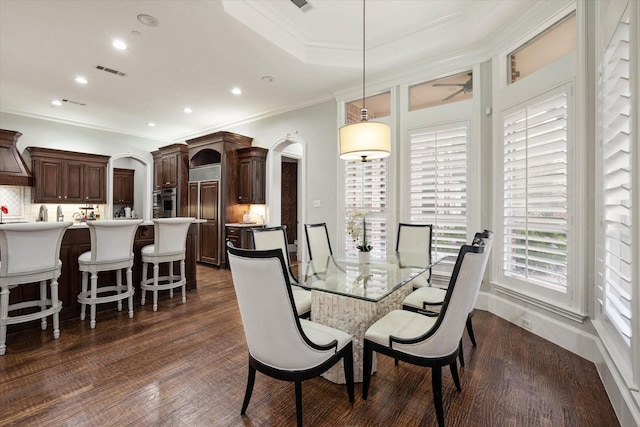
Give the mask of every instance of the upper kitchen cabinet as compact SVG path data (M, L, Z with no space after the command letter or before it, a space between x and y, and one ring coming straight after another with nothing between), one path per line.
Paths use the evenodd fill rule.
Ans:
M163 188L177 188L179 184L188 182L188 146L184 144L172 144L152 153L154 160L154 189L159 190Z
M268 150L260 147L251 147L238 150L239 173L238 184L238 202L242 204L265 204L266 168L266 159Z
M35 147L28 147L31 156L34 181L33 201L37 203L106 203L106 180L108 156L74 152Z
M135 170L131 169L124 169L114 168L113 173L113 205L126 205L133 206L134 202L134 180Z
M168 146L162 147L158 150L152 153L154 160L154 190L159 190L169 188L176 188L177 216L183 216L187 215L188 209L189 153L189 147L185 144L173 144Z

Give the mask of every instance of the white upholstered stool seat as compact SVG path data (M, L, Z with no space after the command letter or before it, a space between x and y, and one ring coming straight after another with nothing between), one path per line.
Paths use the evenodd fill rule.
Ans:
M0 224L0 355L4 355L6 351L6 341L7 325L27 322L41 319L41 330L47 330L47 317L52 315L53 323L53 333L54 339L59 339L59 313L63 305L58 299L58 279L61 273L62 263L59 258L61 243L65 230L73 224L69 222L62 222L50 223L40 222L38 223L10 224ZM10 290L19 286L39 282L39 299L19 302L14 304L9 304L9 298ZM10 312L30 307L39 307L40 311L19 315L9 316ZM47 298L47 281L50 286L50 297Z
M97 304L117 302L118 311L122 310L122 299L128 299L128 317L133 318L133 299L134 291L132 277L132 268L134 260L133 249L133 244L136 231L142 220L103 220L86 222L90 229L91 243L91 250L80 255L78 259L79 269L82 273L81 291L76 298L81 305L81 320L85 319L86 306L90 305L90 327L95 329L96 321L96 308ZM98 272L116 271L116 283L98 286ZM126 284L122 283L122 270L125 270L126 278Z
M158 303L158 292L162 290L169 290L170 298L173 298L173 289L180 287L182 291L182 303L186 303L186 278L185 267L186 239L189 228L195 219L187 217L180 217L176 218L170 218L154 219L154 244L143 247L141 253L143 265L141 287L141 305L146 304L146 292L150 290L153 294L153 311L157 311ZM161 263L168 263L168 274L160 277L160 267ZM179 262L180 274L174 274L174 261ZM152 278L148 278L148 267L151 263L153 270Z

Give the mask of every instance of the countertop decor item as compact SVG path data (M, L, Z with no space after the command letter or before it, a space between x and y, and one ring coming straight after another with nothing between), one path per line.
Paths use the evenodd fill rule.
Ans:
M368 212L357 210L352 211L349 217L347 225L349 234L356 243L356 248L361 252L369 252L374 248L367 242L366 223L366 216ZM362 232L362 240L360 240L360 235Z
M2 205L0 208L0 223L4 222L3 221L3 214L7 214L9 213L8 209L6 205Z

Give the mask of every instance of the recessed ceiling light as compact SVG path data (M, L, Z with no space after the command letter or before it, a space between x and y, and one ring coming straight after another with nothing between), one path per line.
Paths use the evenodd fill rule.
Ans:
M82 84L87 84L88 82L86 78L82 76L79 76L75 78L75 80L76 82Z
M158 26L159 22L156 18L150 15L146 14L141 14L137 15L137 20L141 23L148 26L152 26L153 27Z
M183 112L188 114L192 113L193 110L189 107L184 107Z
M53 100L52 102L51 100L51 105L56 107L61 106L62 106L62 102L58 100Z
M149 127L154 127L157 125L153 122L149 122L147 123Z
M231 93L235 95L239 95L242 94L242 90L240 88L236 87L234 87L231 91Z
M127 46L124 41L120 40L115 40L112 42L112 46L117 49L120 50L126 50L127 48Z

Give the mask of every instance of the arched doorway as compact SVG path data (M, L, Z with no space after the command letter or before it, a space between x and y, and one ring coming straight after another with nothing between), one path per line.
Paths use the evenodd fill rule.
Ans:
M113 172L114 168L122 168L135 170L134 179L134 206L132 207L137 213L139 218L146 220L152 219L152 196L151 192L153 188L153 164L151 160L135 154L129 153L125 153L112 156L109 162L108 170L107 197L107 202L106 206L107 212L106 218L114 218L113 191Z
M266 195L268 210L266 214L266 224L274 226L282 224L283 218L283 198L282 194L283 176L283 161L287 170L291 164L295 164L297 189L296 202L296 222L295 233L288 233L295 236L297 241L296 256L298 260L306 260L306 246L304 234L304 226L306 215L306 162L305 158L306 146L305 141L297 136L288 135L277 141L270 149L267 156L267 176ZM285 177L289 175L285 170ZM285 213L285 218L289 216Z

